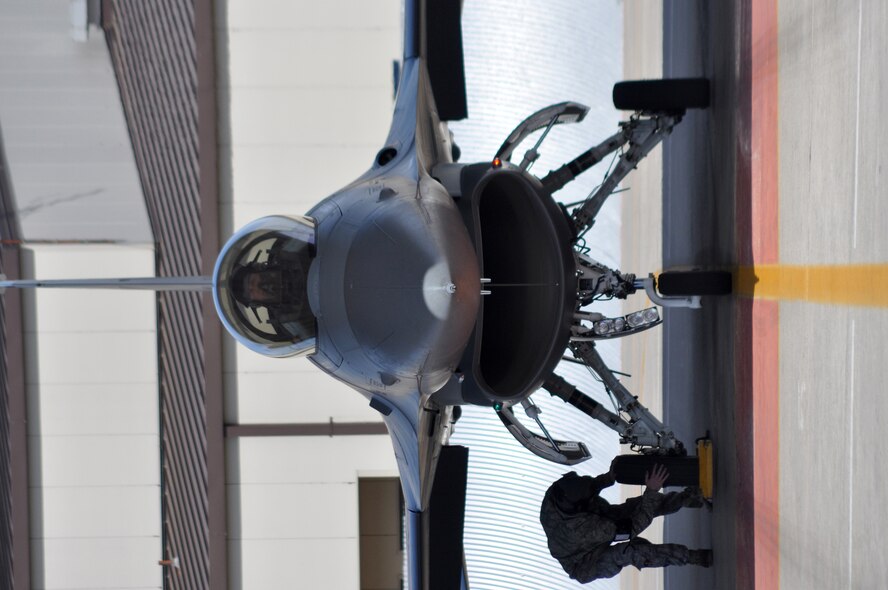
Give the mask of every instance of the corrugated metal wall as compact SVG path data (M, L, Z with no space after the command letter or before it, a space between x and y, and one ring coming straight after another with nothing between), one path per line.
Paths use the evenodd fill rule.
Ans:
M3 358L0 362L0 410L3 418L0 422L0 589L5 590L13 588L12 577L13 558L12 553L12 525L11 518L12 512L11 497L10 449L8 415L8 392L6 351L5 306L0 298L0 324L3 328L0 332L0 348L3 352ZM4 270L0 264L0 273Z
M7 307L5 297L0 297L0 350L2 354L0 361L0 590L10 590L14 588L13 579L14 556L13 551L13 507L12 502L13 488L12 465L11 417L9 410L11 392L8 376L9 370L7 348L10 339L7 335ZM7 256L0 256L0 272L7 273L6 263ZM4 234L2 239L7 239Z
M23 352L22 348L21 295L16 289L0 297L0 590L27 589L30 585L29 509L28 502L26 411ZM11 278L19 278L19 242L21 235L2 140L0 135L0 272Z
M8 415L8 394L6 349L5 308L4 301L0 297L0 343L0 349L3 353L3 357L0 361L0 418L0 474L0 589L5 590L12 588L12 529L11 516L12 512L11 497L10 449ZM0 273L4 270L0 262Z
M210 0L159 0L141 3L112 0L103 3L103 21L114 64L158 250L158 276L210 274L218 246L216 202L215 83L212 42L212 6ZM190 293L164 293L159 297L162 452L165 558L179 558L180 568L165 576L166 588L222 588L226 587L224 480L224 452L222 428L220 330L211 303L209 297Z
M12 514L12 487L9 400L10 395L8 378L7 333L5 298L0 297L0 357L0 590L13 589L12 572L13 563ZM3 157L2 142L0 142L0 221L4 222L0 227L0 239L5 240L10 239L6 222L9 218L6 214L15 209L11 206L6 173L5 158ZM5 273L4 256L0 256L0 273Z

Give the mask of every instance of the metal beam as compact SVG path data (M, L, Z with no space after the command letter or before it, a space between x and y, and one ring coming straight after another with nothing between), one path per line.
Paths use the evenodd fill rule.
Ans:
M0 442L0 448L7 452L7 457L0 457L0 463L7 468L5 473L0 473L0 494L4 513L0 519L0 560L10 571L0 573L0 588L10 583L12 589L27 589L31 587L30 514L27 414L22 316L22 301L20 292L7 293L0 303L0 339L2 351L0 374L3 378L0 393L0 436L6 439ZM0 136L0 259L0 271L13 278L20 278L20 245L22 236L8 163Z
M226 474L222 369L222 347L221 326L209 295L203 295L202 303L204 361L207 461L207 486L209 582L210 588L228 588L228 546L226 487ZM213 0L194 0L194 31L196 47L198 155L201 241L200 245L201 273L211 275L220 248L219 229L219 183L217 121L215 19Z
M9 525L9 531L0 531L0 543L9 542L8 552L11 562L11 570L9 574L13 589L27 589L31 587L29 481L27 415L23 342L22 305L20 292L14 291L5 295L2 303L3 311L6 382L2 385L6 387L5 425L9 454L8 489ZM19 248L6 246L0 249L3 272L14 277L19 277ZM4 430L4 425L0 425L0 431Z

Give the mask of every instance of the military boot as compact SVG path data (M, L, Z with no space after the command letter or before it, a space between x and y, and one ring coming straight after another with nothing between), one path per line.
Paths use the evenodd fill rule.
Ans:
M713 562L713 555L711 550L707 550L689 550L688 563L694 565L705 567L711 567Z

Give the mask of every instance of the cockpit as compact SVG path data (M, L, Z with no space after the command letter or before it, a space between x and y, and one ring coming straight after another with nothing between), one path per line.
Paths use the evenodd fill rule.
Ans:
M226 244L216 263L213 280L213 291L216 308L227 330L240 342L249 348L266 356L280 357L311 354L316 351L317 323L309 305L307 293L307 280L309 269L316 252L316 233L314 220L307 217L271 216L254 221L237 232Z

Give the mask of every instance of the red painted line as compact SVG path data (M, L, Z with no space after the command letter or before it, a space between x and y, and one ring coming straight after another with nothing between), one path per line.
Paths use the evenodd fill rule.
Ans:
M753 361L752 404L754 455L754 500L755 588L761 590L777 589L780 585L779 540L780 527L779 510L779 303L775 301L755 301L753 305Z
M754 264L774 264L779 262L779 218L778 170L779 166L778 138L778 47L777 0L754 0L752 4L751 83L751 123L750 134L751 156L752 254Z
M779 302L739 298L736 312L735 367L735 431L737 450L737 588L776 589L780 586L779 526ZM742 266L779 263L778 23L777 0L744 0L740 6L741 62L738 108L736 202L737 258Z

